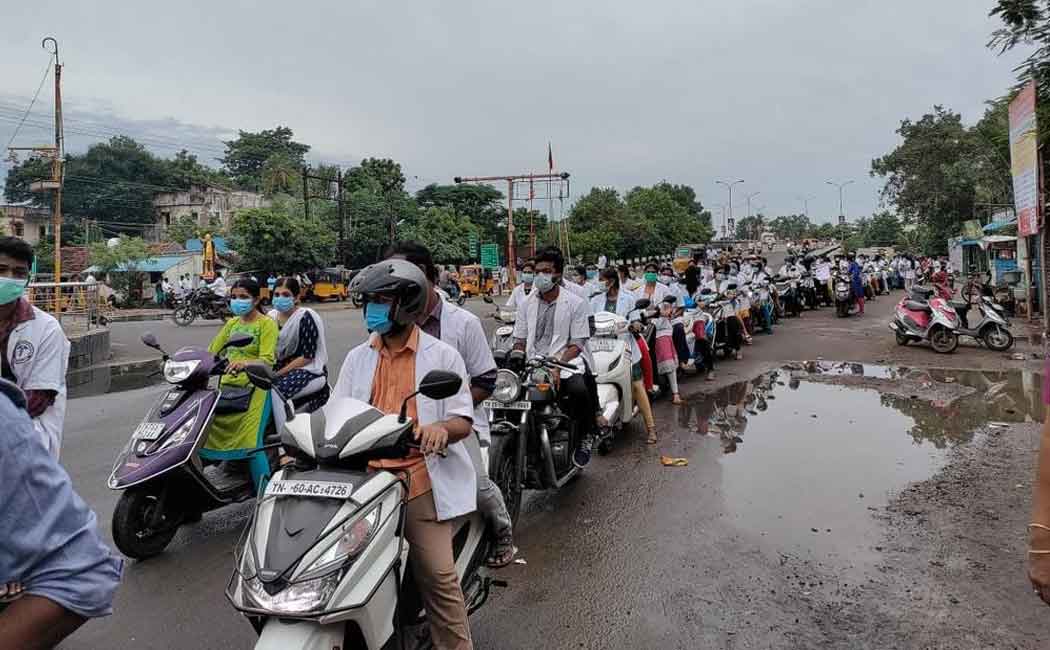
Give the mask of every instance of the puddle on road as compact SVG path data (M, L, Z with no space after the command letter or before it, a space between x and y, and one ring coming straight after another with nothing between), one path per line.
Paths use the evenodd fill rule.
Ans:
M679 413L679 425L718 440L723 453L717 470L727 516L740 528L767 540L772 551L799 554L831 563L850 573L874 562L882 531L870 508L885 507L891 494L911 483L929 478L946 462L949 447L971 442L981 425L991 422L1022 422L1042 419L1041 377L1035 373L1015 371L995 372L917 369L845 363L813 362L793 368L784 368L727 387L712 394L692 396ZM956 384L977 389L963 398L931 401L882 393L872 387L880 385L908 386ZM826 377L840 377L850 385L837 385ZM869 377L863 384L848 378Z

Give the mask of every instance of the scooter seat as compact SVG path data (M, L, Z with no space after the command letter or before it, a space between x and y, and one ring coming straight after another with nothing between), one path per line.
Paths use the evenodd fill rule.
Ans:
M905 308L912 311L919 311L928 313L932 313L932 309L928 303L924 303L911 300L907 300L904 304Z
M962 301L949 301L950 306L957 311L968 311L970 307L969 303Z
M930 288L919 286L913 286L910 291L910 296L915 300L928 300L935 294L934 290Z
M295 414L306 413L310 413L318 409L328 401L331 391L329 385L326 383L323 388L317 391L303 395L299 395L292 399L292 404Z

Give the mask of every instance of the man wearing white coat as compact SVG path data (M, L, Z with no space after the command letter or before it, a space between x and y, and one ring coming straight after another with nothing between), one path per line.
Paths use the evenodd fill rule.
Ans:
M409 558L422 597L434 643L441 650L470 650L472 645L464 598L456 571L452 545L453 519L476 510L476 476L472 460L462 441L471 436L474 407L466 380L456 394L446 400L432 400L422 395L409 398L426 374L433 370L450 371L464 378L468 375L462 358L451 346L425 333L416 324L427 307L430 291L425 275L416 265L404 260L385 260L362 270L351 282L350 291L363 297L365 321L371 333L369 340L350 350L344 362L332 398L348 397L370 404L386 414L398 413L407 398L407 414L416 421L415 435L420 447L404 458L372 461L369 466L397 473L408 484L404 533L410 547ZM437 453L447 449L445 458Z
M55 459L59 459L66 405L66 377L70 345L58 321L49 314L35 307L24 297L34 260L33 250L27 242L15 237L1 237L0 242L0 376L16 384L26 395L28 403L26 408L45 447Z
M488 465L491 440L488 409L482 406L483 401L490 397L495 386L497 367L479 318L467 310L441 299L435 287L439 274L427 247L411 240L394 243L386 252L387 259L404 259L418 266L431 284L430 299L417 324L426 333L452 346L460 355L464 362L474 407L473 427L478 436L463 441L473 458L477 472L478 496L478 508L490 529L495 543L487 562L492 567L505 567L513 561L516 550L513 541L513 522L500 489L489 477Z

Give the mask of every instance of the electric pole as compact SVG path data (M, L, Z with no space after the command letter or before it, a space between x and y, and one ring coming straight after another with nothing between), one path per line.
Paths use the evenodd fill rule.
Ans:
M465 183L492 182L506 181L507 185L507 258L508 279L511 285L516 285L516 262L517 258L514 235L515 231L513 210L514 192L515 182L528 182L530 186L530 203L534 197L532 191L534 180L558 180L567 181L571 175L567 172L556 173L552 172L547 174L527 174L503 176L469 177L456 176L453 180L457 184Z
M853 183L855 181L849 180L841 183L837 183L829 180L825 183L838 188L839 196L839 214L840 218L845 217L844 207L843 206L843 191L845 187Z
M346 201L344 197L343 187L345 178L341 169L337 169L335 180L330 177L311 174L308 166L302 167L304 209L306 218L309 219L309 204L311 199L335 200L337 205L338 228L337 255L338 263L345 265L346 261L347 233L346 222ZM309 190L309 180L324 181L327 185L327 191L320 195L310 195ZM334 199L333 199L331 184L336 183ZM393 224L391 224L391 235L393 238Z
M746 182L742 179L730 182L719 180L714 181L717 183L727 187L729 194L729 221L733 221L732 210L732 189L735 184L738 184ZM725 218L723 216L723 234L724 238L729 238L726 228Z

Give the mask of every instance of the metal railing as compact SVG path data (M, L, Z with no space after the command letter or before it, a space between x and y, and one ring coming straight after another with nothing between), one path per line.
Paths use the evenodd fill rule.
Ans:
M85 332L104 327L107 322L107 314L111 309L101 290L104 285L96 282L89 283L85 282L35 282L28 285L26 297L34 306L55 316L67 334Z

